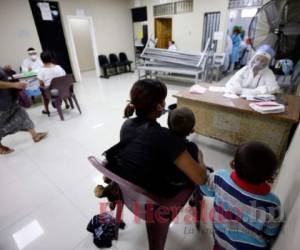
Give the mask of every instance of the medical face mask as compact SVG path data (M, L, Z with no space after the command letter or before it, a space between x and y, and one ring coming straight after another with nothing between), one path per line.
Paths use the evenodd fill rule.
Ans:
M267 67L267 64L263 62L262 61L261 59L257 58L255 58L251 63L251 67L253 71L257 72L261 70L262 70Z
M31 60L36 61L38 57L37 55L30 55Z

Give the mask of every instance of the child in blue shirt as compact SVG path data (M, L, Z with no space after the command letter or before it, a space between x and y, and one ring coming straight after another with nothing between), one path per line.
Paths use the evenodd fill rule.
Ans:
M272 242L278 235L281 224L281 219L280 200L275 194L271 193L271 186L267 183L272 181L279 165L276 157L272 150L267 146L258 142L251 142L240 146L237 150L234 159L231 163L232 171L220 170L208 175L207 184L200 187L201 192L208 196L214 197L214 208L213 225L215 244L214 249L258 250L269 249Z

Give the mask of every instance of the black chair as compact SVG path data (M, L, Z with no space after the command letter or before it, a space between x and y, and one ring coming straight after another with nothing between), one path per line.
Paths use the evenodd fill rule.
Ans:
M119 72L118 68L123 66L122 63L121 64L116 54L112 53L110 55L109 53L109 58L110 64L114 66L116 74L120 73Z
M109 69L113 69L116 67L110 63L109 62L106 56L104 55L99 55L98 58L100 68L103 70L103 75L102 75L99 77L109 78L108 71Z
M132 61L129 61L127 57L126 53L122 52L120 54L119 52L119 57L120 63L124 66L125 66L126 71L129 72L134 72L131 69L131 67ZM128 65L128 70L127 68Z

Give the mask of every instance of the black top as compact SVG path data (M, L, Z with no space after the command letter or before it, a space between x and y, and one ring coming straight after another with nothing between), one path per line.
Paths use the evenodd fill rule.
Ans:
M121 131L121 141L118 145L107 151L108 166L113 172L153 193L163 197L174 197L182 187L171 184L167 179L177 168L174 163L180 154L186 150L186 147L184 141L169 129L161 127L157 122L139 118L134 118L126 121L123 125Z
M15 91L12 89L0 89L0 111L4 111L8 109L15 101L16 100ZM0 80L3 81L8 81L8 77L5 71L0 66Z

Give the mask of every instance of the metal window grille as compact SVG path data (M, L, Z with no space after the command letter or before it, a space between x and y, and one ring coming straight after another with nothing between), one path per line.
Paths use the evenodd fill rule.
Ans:
M154 6L153 9L154 17L161 16L171 15L178 14L186 13L194 11L193 10L193 0L185 0L181 1L170 3L163 4Z
M229 0L229 9L239 8L252 7L259 7L263 5L263 0Z
M174 11L175 9L175 14L179 14L184 13L193 12L193 0L187 0L185 1L175 2L174 4L175 6Z
M202 51L205 47L206 43L209 38L213 39L214 32L219 31L220 21L221 12L210 12L204 14L203 34L202 39ZM216 49L216 46L215 47Z
M154 6L154 16L160 16L169 15L173 15L174 13L174 3L170 3L166 4L158 5Z

